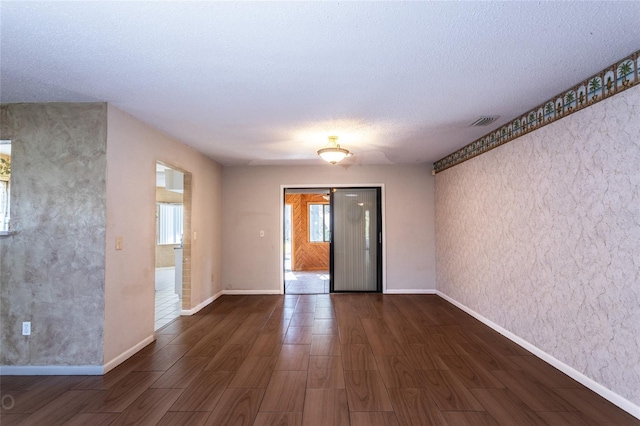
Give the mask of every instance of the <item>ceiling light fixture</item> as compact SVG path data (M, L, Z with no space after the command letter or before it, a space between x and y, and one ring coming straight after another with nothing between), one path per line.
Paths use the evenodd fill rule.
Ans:
M324 148L317 151L317 154L326 161L332 164L336 164L345 158L345 157L353 155L349 150L340 147L336 142L338 138L337 136L328 136L329 144Z

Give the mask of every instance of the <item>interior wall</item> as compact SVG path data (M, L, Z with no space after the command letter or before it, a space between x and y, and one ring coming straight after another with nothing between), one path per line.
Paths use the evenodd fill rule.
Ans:
M180 247L180 244L175 245L171 244L157 245L156 243L155 250L155 268L174 267L176 263L175 260L175 248Z
M640 404L640 237L640 88L636 87L582 110L464 163L436 175L437 284L440 291L537 347L636 405Z
M329 270L329 243L321 242L310 242L309 233L309 204L329 204L321 194L287 194L284 201L292 206L292 270L297 271L322 271Z
M191 230L197 236L191 235L191 292L182 302L193 308L221 292L221 266L222 240L221 233L222 167L193 149L148 126L109 104L108 109L107 160L107 207L105 315L105 362L108 362L154 334L154 322L155 177L156 162L159 161L178 170L190 172L192 181L192 205ZM123 250L115 250L116 236L123 236Z
M281 186L346 184L356 186L360 184L385 184L386 204L383 208L386 231L384 242L386 249L386 273L388 290L405 290L422 291L435 289L435 243L433 195L433 178L427 165L380 166L332 165L327 164L318 166L248 166L225 167L223 171L223 231L224 255L223 281L225 289L261 292L280 292L281 238ZM260 230L265 231L265 237L260 237Z
M160 202L173 203L183 203L183 194L178 192L173 191L169 191L163 187L156 187L156 201Z
M0 237L0 342L0 364L15 366L100 366L103 360L104 282L105 262L104 258L106 189L106 103L65 104L49 103L45 104L9 104L0 107L0 138L12 140L11 223L12 236ZM31 321L31 336L21 336L22 321Z

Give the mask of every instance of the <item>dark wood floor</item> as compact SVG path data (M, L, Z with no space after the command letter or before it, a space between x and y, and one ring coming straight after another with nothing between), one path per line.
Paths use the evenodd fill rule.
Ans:
M193 317L181 317L158 332L158 340L104 376L2 377L2 425L24 424L35 425L80 424L95 425L147 424L178 425L410 425L640 425L639 421L437 296L359 294L355 295L224 296Z

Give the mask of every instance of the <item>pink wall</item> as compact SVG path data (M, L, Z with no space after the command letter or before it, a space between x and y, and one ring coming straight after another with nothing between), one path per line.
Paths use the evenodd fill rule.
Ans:
M218 164L191 148L150 127L109 104L107 136L107 211L105 301L104 359L106 365L154 335L154 260L155 238L155 168L157 160L192 174L192 231L197 233L197 240L192 240L191 289L190 307L195 307L221 291L221 213L222 169ZM116 236L123 236L123 250L115 250Z

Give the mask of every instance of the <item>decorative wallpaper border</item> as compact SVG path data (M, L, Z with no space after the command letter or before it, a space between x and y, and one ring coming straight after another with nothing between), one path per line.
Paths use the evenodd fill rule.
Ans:
M574 86L565 92L557 95L494 131L439 160L434 163L434 169L436 173L440 172L515 139L522 135L535 130L618 93L640 83L640 50L608 67L596 74Z

